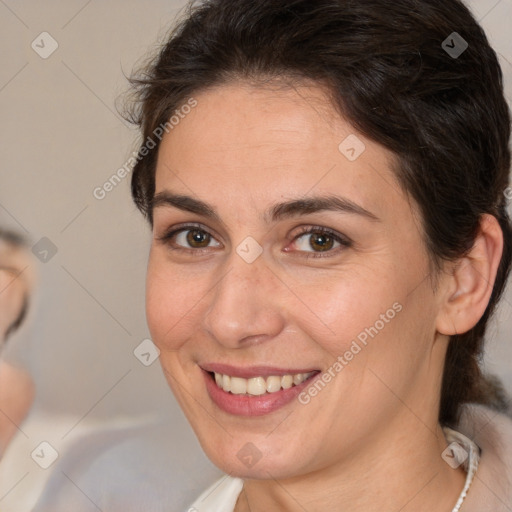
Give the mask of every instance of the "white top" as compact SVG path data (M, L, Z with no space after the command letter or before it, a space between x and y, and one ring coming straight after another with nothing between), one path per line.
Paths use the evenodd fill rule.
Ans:
M243 480L225 475L200 495L200 497L188 508L186 512L233 512L240 493L243 487ZM467 473L465 485L452 512L459 512L461 506L466 496L478 466L480 455L480 451L477 445L472 441L461 433L446 427L442 429L449 444L455 443L460 447L458 453L454 453L455 458L459 457L462 465ZM456 446L452 453L458 451Z

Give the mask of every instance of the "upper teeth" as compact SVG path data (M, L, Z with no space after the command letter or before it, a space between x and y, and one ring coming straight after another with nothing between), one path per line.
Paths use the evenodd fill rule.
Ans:
M266 378L262 377L254 377L248 379L221 374L215 372L215 381L218 387L233 394L238 394L261 395L267 393L274 393L283 389L288 389L295 385L301 384L316 372L293 374L279 376L270 376Z

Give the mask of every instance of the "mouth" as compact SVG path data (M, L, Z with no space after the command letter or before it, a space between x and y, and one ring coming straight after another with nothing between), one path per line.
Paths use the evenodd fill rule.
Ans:
M240 416L256 416L270 413L288 404L319 374L321 370L287 370L265 367L253 367L249 369L243 369L221 365L206 365L201 367L205 380L207 391L214 404L227 413Z
M210 372L219 388L236 395L260 396L264 394L269 394L278 392L301 384L313 376L317 372L312 372L304 373L286 374L282 376L273 375L268 377L258 376L247 379L245 378L232 376L215 372Z

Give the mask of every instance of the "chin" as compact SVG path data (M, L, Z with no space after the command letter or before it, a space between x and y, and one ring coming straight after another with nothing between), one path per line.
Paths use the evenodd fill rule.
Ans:
M227 474L244 479L267 479L271 478L282 479L292 478L308 471L303 469L306 464L304 460L298 459L296 447L288 453L282 453L282 443L273 443L266 439L250 441L246 435L238 437L235 435L223 443L210 439L199 440L204 451L213 464Z

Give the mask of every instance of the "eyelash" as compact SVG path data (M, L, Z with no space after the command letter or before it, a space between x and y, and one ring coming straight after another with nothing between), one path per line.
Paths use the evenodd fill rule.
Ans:
M335 241L339 243L341 247L325 251L297 251L305 254L301 257L310 258L323 258L332 256L342 250L352 246L352 242L347 237L343 237L339 234L331 229L320 226L304 226L300 228L299 233L294 236L292 242L307 234L316 234L327 235ZM214 239L213 235L200 224L188 224L170 230L156 239L165 244L169 245L172 250L176 250L199 256L210 248L199 248L193 249L180 246L173 246L171 242L176 235L182 232L195 229L208 234Z

